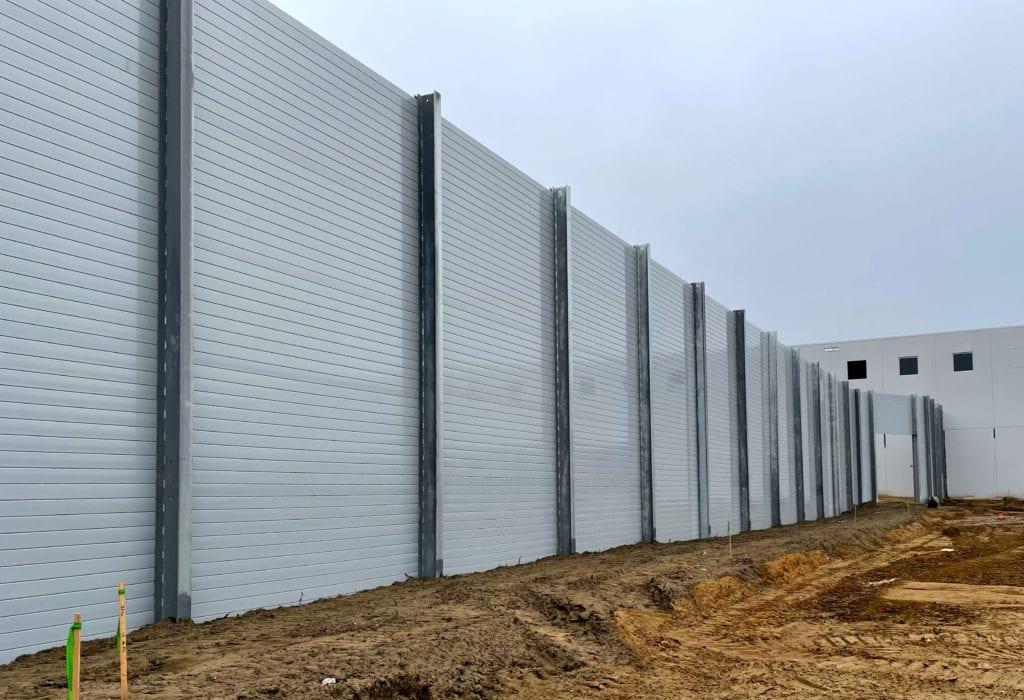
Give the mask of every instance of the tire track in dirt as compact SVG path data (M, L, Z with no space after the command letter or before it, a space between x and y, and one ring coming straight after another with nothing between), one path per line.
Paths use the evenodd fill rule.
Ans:
M987 611L980 629L943 629L931 624L890 624L883 621L846 622L838 620L815 604L825 589L886 569L912 557L929 556L953 545L949 536L938 532L946 517L930 517L927 525L892 532L893 546L847 559L829 560L793 581L762 588L747 587L741 600L728 601L715 610L700 610L700 606L683 601L672 615L660 618L626 612L619 616L629 641L638 647L647 668L679 670L701 664L707 684L701 689L703 696L733 697L769 693L797 696L818 696L822 693L861 695L867 692L893 693L900 697L929 697L952 693L985 696L1014 696L1024 690L1024 674L1019 661L1024 653L1024 635L996 631L1022 628L1024 617L1019 612ZM987 518L976 524L983 531ZM647 683L652 697L657 692Z

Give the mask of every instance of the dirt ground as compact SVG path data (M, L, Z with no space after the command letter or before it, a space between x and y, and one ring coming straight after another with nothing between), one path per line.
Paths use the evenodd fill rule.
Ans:
M860 508L855 516L735 536L731 556L725 539L627 547L436 580L411 580L377 590L201 624L162 622L133 633L129 639L132 695L174 698L539 698L832 697L920 698L950 695L965 697L1019 697L1024 690L1024 512L1019 503L956 503L936 511L894 502ZM64 698L63 649L23 657L0 669L0 698ZM83 699L117 698L117 657L109 639L83 644ZM320 685L326 676L336 677L336 685Z

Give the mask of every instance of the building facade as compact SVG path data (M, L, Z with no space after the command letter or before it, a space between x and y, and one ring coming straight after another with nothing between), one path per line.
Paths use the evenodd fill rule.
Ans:
M850 382L850 387L892 394L929 395L944 406L949 496L980 497L1024 496L1024 325L1007 327L813 344L798 347L802 358L821 364L822 368ZM911 436L882 434L876 436L880 493L898 496L911 494Z

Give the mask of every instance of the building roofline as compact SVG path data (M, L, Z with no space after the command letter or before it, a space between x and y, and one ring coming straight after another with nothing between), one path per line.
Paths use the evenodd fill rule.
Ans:
M838 340L804 343L790 346L796 348L806 348L819 346L838 345L859 342L881 341L954 334L1014 329L1024 329L1024 324L1012 324L1003 326L927 332L910 334L860 338L850 338L842 340Z

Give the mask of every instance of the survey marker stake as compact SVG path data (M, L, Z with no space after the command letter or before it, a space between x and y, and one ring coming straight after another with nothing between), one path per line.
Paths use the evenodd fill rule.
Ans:
M119 652L120 682L120 696L121 700L128 700L128 692L126 638L126 597L125 582L120 582L118 586L118 594L119 616L116 637L116 646Z
M81 614L76 612L73 616L73 621L70 626L65 650L67 683L67 700L80 700L80 660L81 638Z

